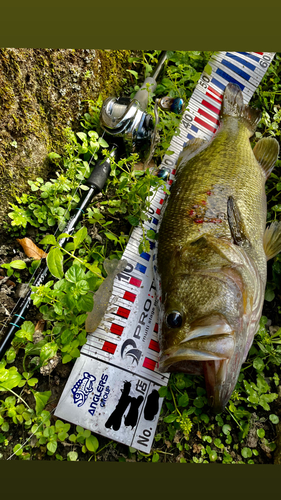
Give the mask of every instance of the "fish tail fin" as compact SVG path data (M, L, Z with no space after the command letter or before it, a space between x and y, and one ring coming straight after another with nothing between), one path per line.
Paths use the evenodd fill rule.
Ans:
M271 223L271 225L266 228L264 235L263 243L264 249L267 259L268 260L269 260L277 255L281 250L281 221L277 222L276 220L275 222Z
M244 104L243 99L243 95L241 89L238 84L229 83L226 87L224 93L220 117L223 121L224 116L230 116L235 117L244 123L249 131L251 136L255 132L257 125L260 120L262 114L260 110L252 108Z

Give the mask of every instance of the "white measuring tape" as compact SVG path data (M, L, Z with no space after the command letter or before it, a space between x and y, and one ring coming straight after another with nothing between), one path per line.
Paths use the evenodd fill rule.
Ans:
M138 248L142 235L141 228L134 228L123 255L128 263L124 271L115 278L113 291L106 314L96 331L88 335L86 344L82 347L80 356L76 361L63 392L55 412L56 416L109 438L147 453L150 452L163 400L158 394L158 389L168 384L169 374L161 374L157 369L159 347L157 334L158 328L158 311L155 302L155 285L153 279L152 251L155 244L150 240L151 251L139 254ZM173 137L169 149L173 151L173 155L165 155L160 168L164 168L170 171L168 186L173 183L178 156L187 142L196 137L211 138L218 128L220 110L225 87L229 82L238 83L243 93L244 102L248 103L276 53L269 52L219 52L208 62L212 68L211 75L203 72L184 113L179 127L180 135ZM148 213L150 220L144 223L145 228L156 231L165 194L162 188L152 199Z

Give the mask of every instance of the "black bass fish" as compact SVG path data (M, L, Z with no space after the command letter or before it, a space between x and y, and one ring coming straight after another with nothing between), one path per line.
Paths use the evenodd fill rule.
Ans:
M193 139L184 149L179 157L175 179L163 210L156 253L156 282L158 286L160 316L159 321L160 360L159 367L162 372L184 372L190 374L204 375L209 403L215 412L223 411L235 387L242 364L245 360L259 326L266 282L267 260L275 256L281 249L281 223L274 223L265 231L267 209L266 205L265 182L273 169L279 153L279 145L275 138L262 138L252 150L249 139L253 134L260 119L261 112L244 105L242 93L238 85L228 84L224 93L220 119L220 127L212 140Z

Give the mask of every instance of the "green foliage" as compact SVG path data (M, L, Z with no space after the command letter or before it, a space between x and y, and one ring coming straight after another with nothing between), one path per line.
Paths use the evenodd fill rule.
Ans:
M49 159L56 164L60 171L56 173L57 178L53 179L44 183L43 178L36 178L36 181L28 181L31 188L31 193L29 194L24 193L21 197L16 196L18 205L11 203L12 210L9 214L11 221L11 225L18 228L26 228L27 224L37 227L40 231L45 231L49 228L55 226L56 223L65 224L70 217L70 211L77 206L80 200L80 194L76 190L82 181L88 178L91 172L89 161L97 161L99 149L108 147L106 141L98 136L97 132L91 130L87 132L79 132L76 134L70 129L66 129L65 133L68 141L65 147L65 157L62 159L58 154L53 152L49 154ZM89 188L84 184L80 186L81 191ZM32 193L36 191L36 195Z
M0 264L0 265L2 268L7 269L7 276L13 276L20 282L21 282L20 273L16 271L14 271L15 269L22 270L26 268L27 266L25 262L21 260L15 260L9 263Z
M34 324L26 320L14 338L13 344L0 364L0 446L6 447L13 426L22 426L30 436L34 434L32 445L15 444L12 449L18 459L30 460L33 448L57 460L78 461L80 451L96 459L101 450L98 439L88 430L52 418L45 406L52 402L50 391L39 392L37 372L56 356L61 356L63 364L70 362L79 356L79 350L86 340L85 321L87 312L93 308L93 295L104 279L103 261L107 257L120 258L128 240L130 228L140 225L143 231L139 251L149 250L149 240L157 239L154 231L144 229L149 205L148 198L165 184L148 169L142 171L134 169L139 159L136 153L117 161L111 159L111 172L102 197L93 200L82 221L71 236L62 232L71 212L78 206L84 190L89 189L83 183L89 176L94 163L109 155L107 143L100 137L99 114L102 101L100 97L98 102L89 101L89 112L84 115L79 133L66 129L67 142L64 156L53 152L49 154L49 160L58 171L46 182L40 177L29 181L30 192L16 198L18 204L11 204L11 233L22 237L29 226L37 228L37 241L46 248L50 280L42 286L32 286L32 300L48 324L41 341L33 343ZM172 373L168 387L162 387L158 392L164 400L153 448L150 454L139 453L133 448L128 449L128 460L160 462L172 455L181 463L255 463L264 448L274 451L275 443L270 441L269 427L274 430L279 421L275 404L280 383L281 345L281 328L274 333L268 331L268 319L264 315L246 362L243 366L235 389L225 411L220 415L213 416L210 411L203 377ZM170 51L165 75L150 98L149 111L153 115L153 97L168 95L172 97L181 96L187 103L203 69L209 74L210 67L207 63L211 53L194 51ZM263 111L262 119L252 142L253 146L260 137L271 135L280 138L281 106L280 74L281 58L278 54L250 103ZM151 73L161 51L151 51L130 59L127 94L133 95L139 88L138 83ZM159 132L162 140L157 144L154 158L158 164L167 151L172 136L178 133L179 116L159 110ZM280 219L281 160L266 183L268 202L267 222ZM266 302L274 302L281 291L281 255L269 262L269 276L265 297ZM1 264L8 276L13 276L20 281L20 271L25 273L28 268L24 260ZM250 431L257 439L256 448L251 448L247 441ZM33 399L33 409L24 401L27 391ZM33 261L28 271L32 274L41 261ZM64 237L70 239L64 249L59 242ZM23 366L19 368L18 353L23 354ZM58 223L59 230L56 234L49 234ZM99 239L94 239L93 228L97 234ZM119 457L119 461L126 461L124 455Z
M133 169L139 157L135 153L124 159L120 159L117 163L105 150L105 156L110 157L111 169L107 185L107 192L112 195L105 201L101 201L98 208L87 208L87 215L88 219L91 224L98 224L102 229L101 234L113 242L115 247L118 243L122 248L128 238L123 235L117 236L111 231L109 226L113 221L106 221L108 216L110 217L120 215L126 219L133 226L141 225L143 232L143 237L140 243L139 251L149 251L150 248L148 238L151 239L151 232L154 233L153 237L155 238L155 233L150 230L146 234L143 223L149 219L147 212L150 205L151 201L161 187L165 187L165 182L156 176L147 168L145 172Z

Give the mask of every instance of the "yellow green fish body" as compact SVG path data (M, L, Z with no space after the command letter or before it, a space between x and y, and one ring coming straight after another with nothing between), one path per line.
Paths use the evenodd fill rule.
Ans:
M265 236L266 210L265 181L275 165L279 150L278 142L274 138L260 139L253 151L249 140L260 118L260 112L244 105L241 91L237 85L229 84L226 88L222 107L220 128L210 143L196 138L183 151L179 158L175 180L163 214L159 231L156 266L156 280L160 289L160 369L166 372L177 371L204 375L210 403L216 411L222 411L227 403L235 386L241 368L257 330L262 310L266 280L266 261L281 250L281 226L274 224Z

